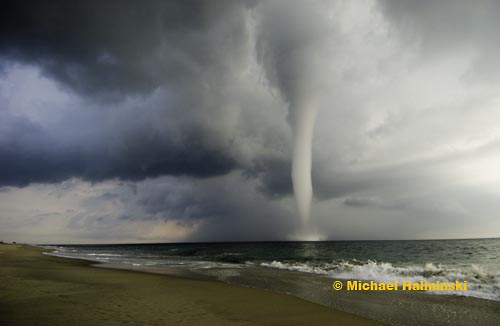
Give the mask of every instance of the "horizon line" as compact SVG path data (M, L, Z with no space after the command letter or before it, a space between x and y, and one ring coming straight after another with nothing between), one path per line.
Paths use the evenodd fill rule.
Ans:
M373 239L345 240L242 240L220 241L190 241L168 242L134 242L112 243L36 243L32 243L30 245L41 246L62 246L75 245L77 246L92 245L96 246L101 245L105 246L108 245L149 245L172 244L217 244L240 243L266 243L277 242L281 243L304 242L364 242L387 241L439 241L462 240L481 240L500 239L500 235L495 237L484 237L462 238L441 238L419 239ZM30 244L30 243L26 243L16 242L16 244ZM3 242L7 244L12 242Z

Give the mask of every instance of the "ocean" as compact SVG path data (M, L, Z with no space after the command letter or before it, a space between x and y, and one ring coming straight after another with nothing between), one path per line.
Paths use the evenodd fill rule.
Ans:
M314 301L319 301L315 296L314 284L325 289L333 279L373 280L380 282L400 281L425 282L444 282L467 281L468 291L445 292L435 291L430 294L451 294L500 301L500 239L464 239L460 240L357 241L281 242L190 243L142 244L98 245L58 245L42 246L54 250L51 254L58 256L85 259L103 263L106 266L221 280L227 282L293 294Z

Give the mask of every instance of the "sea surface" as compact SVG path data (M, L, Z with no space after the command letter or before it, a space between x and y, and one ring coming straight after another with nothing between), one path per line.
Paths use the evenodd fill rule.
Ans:
M466 239L460 240L362 241L284 242L189 243L159 244L81 245L52 245L43 247L56 250L50 254L64 257L85 259L105 263L112 267L124 268L212 278L228 282L285 292L308 298L313 284L329 284L332 279L388 281L445 282L467 281L468 291L447 292L436 291L431 294L451 294L500 301L500 239Z

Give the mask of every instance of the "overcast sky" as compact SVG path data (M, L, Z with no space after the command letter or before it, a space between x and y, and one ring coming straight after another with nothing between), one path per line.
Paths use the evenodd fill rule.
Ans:
M402 239L500 237L500 1L157 1L60 1L4 1L0 13L0 240L39 243L82 243L325 239ZM317 110L312 153L312 180L314 191L310 221L304 229L297 214L291 179L293 104L296 97L307 98Z

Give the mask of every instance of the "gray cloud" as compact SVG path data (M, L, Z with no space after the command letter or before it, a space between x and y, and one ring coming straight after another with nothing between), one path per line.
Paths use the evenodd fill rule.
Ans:
M291 164L294 117L305 100L318 108L312 151L312 181L314 190L311 226L321 238L362 238L435 237L437 232L430 224L443 228L453 224L448 236L485 236L497 226L495 201L499 193L498 67L497 2L402 1L332 2L188 1L88 1L72 5L64 1L6 1L0 13L0 207L0 235L66 241L122 241L284 239L300 237L292 199ZM481 229L470 222L471 216L489 227ZM33 203L29 209L21 203Z
M25 186L33 182L59 182L74 176L93 181L115 178L127 180L135 180L167 174L176 175L188 174L198 177L204 177L226 173L236 166L235 160L222 150L202 142L198 131L194 130L189 134L184 135L180 143L174 143L146 126L140 131L136 129L124 131L120 135L120 130L107 130L101 134L100 144L65 144L48 134L39 126L25 119L4 114L1 124L2 136L0 143L0 155L3 159L0 163L0 184L5 185ZM122 139L113 139L113 133ZM130 135L129 133L142 133Z
M247 3L224 1L212 6L203 1L184 1L180 2L148 1L141 3L134 1L88 1L76 4L69 4L64 1L52 1L46 4L36 1L24 2L8 1L3 3L0 50L5 57L36 64L42 67L44 72L74 90L92 96L118 98L130 92L150 91L169 80L176 80L180 83L193 81L191 76L204 70L208 64L230 65L226 60L232 55L224 50L237 51L245 37L245 31L238 18ZM231 26L221 38L225 43L216 44L209 39L216 25L222 21Z
M15 61L37 66L42 74L56 80L65 87L77 93L85 102L79 105L82 111L64 115L61 119L67 130L49 130L48 126L37 126L27 118L10 113L4 113L2 143L1 184L23 186L33 182L58 182L74 176L93 181L115 178L135 180L162 175L187 175L202 177L224 174L237 168L264 173L268 170L263 163L283 161L272 157L257 158L257 168L251 161L254 153L240 153L239 141L255 135L261 128L251 126L262 123L262 118L245 112L259 105L265 111L277 103L267 94L250 90L244 75L252 61L249 53L248 6L246 2L221 2L214 6L202 1L171 2L153 1L142 4L134 2L88 2L74 6L58 1L48 4L7 2L3 11L0 51L8 68ZM234 135L241 122L237 119L245 119L246 130ZM277 130L270 143L276 142L275 136L282 137Z
M417 47L424 54L424 58L430 58L438 56L448 56L457 51L470 54L473 59L471 67L463 76L465 80L474 81L485 81L497 78L499 72L496 53L500 50L500 40L497 32L500 26L497 13L500 9L500 2L492 0L486 0L475 3L468 1L458 1L448 0L436 2L432 1L381 1L381 8L395 25L394 30L402 39L416 41Z

